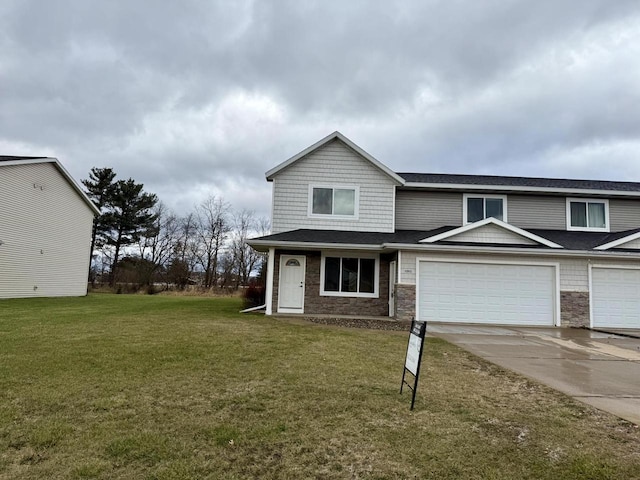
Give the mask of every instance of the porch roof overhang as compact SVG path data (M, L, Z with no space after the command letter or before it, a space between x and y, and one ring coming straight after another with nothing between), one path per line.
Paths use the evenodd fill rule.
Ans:
M329 249L352 250L361 250L382 251L384 248L382 244L375 245L367 244L328 243L320 242L278 241L248 240L247 243L257 251L265 252L269 250L269 248L283 248L295 250L322 250Z
M401 250L439 251L479 253L503 253L531 255L575 256L579 257L590 256L605 256L609 258L640 258L640 251L615 249L605 250L601 247L616 240L632 236L631 232L602 233L594 232L579 232L555 230L540 230L536 229L526 230L534 238L547 239L546 245L542 243L535 245L461 242L448 239L446 233L456 230L460 227L446 226L427 231L401 230L391 233L301 229L248 240L248 244L258 251L266 252L271 248L299 250L359 250L383 252L391 252ZM430 243L421 242L426 238L432 238L441 235L443 239ZM563 248L554 248L549 245L558 245Z

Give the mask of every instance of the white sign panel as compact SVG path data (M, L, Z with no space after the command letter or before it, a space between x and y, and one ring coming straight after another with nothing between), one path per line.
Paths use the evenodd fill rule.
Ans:
M417 335L411 332L408 345L407 353L406 357L405 368L409 370L414 376L417 375L418 365L420 357L420 353L422 346L422 339Z

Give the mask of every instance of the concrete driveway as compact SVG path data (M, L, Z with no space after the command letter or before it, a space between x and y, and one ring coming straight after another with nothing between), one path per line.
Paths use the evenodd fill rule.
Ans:
M569 395L578 400L614 414L636 424L640 424L640 338L631 338L618 335L591 331L583 329L483 326L428 324L427 332L457 345L491 362L531 378Z

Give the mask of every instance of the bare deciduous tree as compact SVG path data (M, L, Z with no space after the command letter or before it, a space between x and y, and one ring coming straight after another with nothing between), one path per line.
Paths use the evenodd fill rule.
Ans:
M227 239L230 228L229 219L230 205L220 197L211 195L196 208L195 217L195 236L197 241L193 246L193 252L198 265L202 268L204 275L203 287L208 288L216 285L219 256Z
M251 274L256 270L262 260L262 255L255 251L246 243L249 238L258 234L263 234L258 230L269 231L268 219L256 219L253 211L244 209L237 212L234 216L234 228L230 246L233 256L235 266L236 278L236 288L240 285L248 285Z
M180 235L180 224L178 219L163 203L159 202L153 209L153 213L155 218L151 227L146 230L145 234L140 240L137 245L140 257L148 262L140 264L145 265L153 271L148 272L146 283L150 283L158 272L167 269L175 251Z

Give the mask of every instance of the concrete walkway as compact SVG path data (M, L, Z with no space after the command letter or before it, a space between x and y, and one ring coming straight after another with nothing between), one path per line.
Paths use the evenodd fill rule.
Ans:
M578 400L640 425L640 338L592 331L583 329L485 326L428 324L427 332L457 345L491 362L531 378L569 395Z

